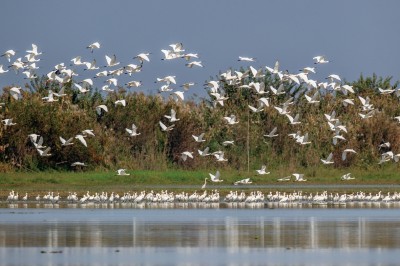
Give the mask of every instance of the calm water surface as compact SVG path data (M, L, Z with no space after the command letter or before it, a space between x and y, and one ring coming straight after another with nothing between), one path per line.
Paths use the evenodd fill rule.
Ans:
M4 208L0 210L0 254L2 265L268 265L398 265L400 250L400 210L396 208L298 208L286 209L282 208L236 209L225 208L189 209L129 209L119 208L113 209L79 208L75 209L19 208L14 209Z

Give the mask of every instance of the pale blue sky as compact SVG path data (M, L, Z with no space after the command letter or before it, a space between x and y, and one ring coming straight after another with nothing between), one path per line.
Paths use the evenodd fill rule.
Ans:
M235 68L251 65L237 61L238 56L249 56L257 58L257 62L251 63L254 67L273 66L276 60L280 61L281 68L296 73L300 68L313 65L313 56L324 55L332 62L319 67L314 78L321 80L328 75L334 73L350 81L357 79L361 73L368 75L375 73L382 76L393 76L394 80L400 79L400 18L398 14L400 7L400 1L350 1L346 0L332 1L313 0L303 1L276 0L272 1L240 1L236 0L204 1L175 0L171 1L49 1L14 0L1 2L0 30L1 34L0 54L9 49L15 49L18 53L14 59L25 56L25 50L31 49L31 43L37 44L42 52L39 73L46 74L58 63L64 62L68 65L73 57L80 55L87 61L96 58L99 66L105 64L104 55L115 54L122 65L137 62L131 58L141 52L151 52L151 62L145 65L142 72L132 78L124 77L119 78L121 84L133 79L144 81L142 91L156 92L160 86L153 81L158 77L175 74L178 84L190 81L198 83L191 91L204 96L203 82L231 67ZM198 52L205 68L190 69L184 66L184 60L170 61L161 61L162 56L161 49L167 49L170 43L182 42L187 52ZM17 76L11 71L5 74L0 74L0 87L11 84L22 85L26 82L21 74ZM103 47L92 54L84 47L95 41L99 41ZM89 73L78 70L77 81L93 76L95 72ZM5 58L0 58L0 64L9 65ZM97 81L95 86L101 88L103 81Z

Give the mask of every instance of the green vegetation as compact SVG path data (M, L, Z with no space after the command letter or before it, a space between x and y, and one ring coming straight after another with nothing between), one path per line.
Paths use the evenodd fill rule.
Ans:
M377 89L397 88L398 82L391 83L391 78L379 78L375 75L350 83L357 94L321 93L319 104L308 104L304 97L296 97L304 94L306 87L285 83L285 94L277 96L269 95L270 106L258 113L249 112L248 105L256 106L259 97L253 89L245 89L221 80L220 90L228 98L222 107L208 99L180 102L170 99L164 99L159 95L148 95L127 91L121 87L117 92L104 95L93 89L88 94L79 94L73 87L71 81L63 85L66 96L53 103L46 103L41 99L48 94L48 90L59 91L61 85L49 81L46 77L38 78L27 84L20 101L11 97L9 87L4 89L0 99L4 104L0 112L2 118L14 118L15 126L1 126L0 131L0 171L6 173L1 175L0 183L4 189L21 186L46 184L49 188L64 184L67 188L113 186L116 182L121 188L125 185L201 184L208 173L219 169L224 174L222 178L231 184L241 177L251 176L256 183L275 183L277 178L289 175L294 172L302 172L310 182L335 183L341 175L351 171L357 178L356 182L371 183L395 183L399 181L398 164L390 162L378 166L381 151L377 148L382 141L390 141L392 151L400 151L400 128L393 117L400 114L399 100L396 94L381 95ZM335 110L342 124L347 127L346 140L333 145L331 132L324 116ZM289 107L292 115L299 113L301 125L290 125L287 118L276 111L273 106L280 106L290 97L294 97L294 104ZM93 129L96 136L86 138L88 145L86 149L76 138L73 146L62 147L58 137L71 138L85 129ZM41 157L27 136L33 132L44 137L44 145L51 147L51 157ZM361 120L358 95L370 98L376 111L373 117ZM180 120L174 123L176 128L168 133L160 131L159 120L169 124L163 116L170 113L171 108L175 109ZM246 77L243 81L243 85L255 81L264 82L267 89L271 86L278 87L281 82L278 78L267 73L263 78ZM222 149L229 162L217 162L213 156L199 157L196 150L210 147L210 153ZM303 146L286 136L297 131L308 132L312 144ZM267 164L271 175L264 177L253 175L262 164ZM128 168L134 175L126 177L116 177L114 171L118 168ZM334 165L322 166L320 159L326 157L332 151L334 155ZM351 148L357 151L357 155L351 155L344 162L341 158L342 150ZM235 114L240 122L231 126L226 124L223 117ZM138 128L139 136L130 137L124 129L131 127L133 122ZM179 157L182 151L193 151L195 158L184 161ZM94 109L101 104L108 105L109 112L98 115ZM278 127L278 137L272 139L264 137L274 126ZM197 135L205 131L205 142L196 144L191 134ZM344 107L341 101L346 98L352 98L357 104ZM70 164L76 161L85 162L89 167L73 168ZM113 105L117 99L126 99L126 107ZM235 140L235 145L225 147L221 144L226 140Z

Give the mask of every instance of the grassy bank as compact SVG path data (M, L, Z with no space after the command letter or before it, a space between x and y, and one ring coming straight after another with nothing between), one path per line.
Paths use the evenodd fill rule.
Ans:
M26 191L31 195L39 193L43 194L49 191L59 192L62 196L67 194L70 191L75 191L79 194L88 190L92 192L111 191L121 193L129 191L139 191L144 189L148 190L152 189L159 190L166 188L173 191L180 191L185 190L189 191L200 190L205 179L210 171L203 170L199 171L169 170L170 171L130 171L130 176L117 176L114 171L74 172L13 172L5 174L0 173L0 197L4 198L11 190L18 191L22 196ZM305 186L305 190L311 191L315 190L315 185L344 185L348 184L357 185L372 185L372 190L374 185L396 185L400 184L400 173L397 165L387 165L379 169L353 169L349 170L337 169L326 167L301 169L300 173L304 173L307 182L300 183ZM257 175L255 171L249 173L246 171L235 171L221 170L221 179L225 181L217 184L223 186L230 186L236 181L240 179L250 177L254 185L267 185L263 192L269 192L268 185L286 184L288 191L293 191L293 187L300 184L295 182L277 182L278 178L291 175L292 172L284 168L273 170L270 175ZM345 181L341 181L340 177L347 172L351 172L355 180ZM211 184L208 180L207 190L215 188L215 184ZM250 186L241 186L238 189L250 190ZM221 188L222 192L232 188ZM306 186L310 186L309 190Z

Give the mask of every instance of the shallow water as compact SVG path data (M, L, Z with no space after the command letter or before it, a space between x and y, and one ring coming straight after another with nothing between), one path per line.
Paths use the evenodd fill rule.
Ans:
M42 208L32 209L0 209L0 256L3 265L263 265L268 264L291 265L397 265L400 245L400 217L398 208L295 208L289 209L279 208L271 209L267 208L251 209L246 208L166 209L127 209L121 208L109 209L83 208L53 209Z

